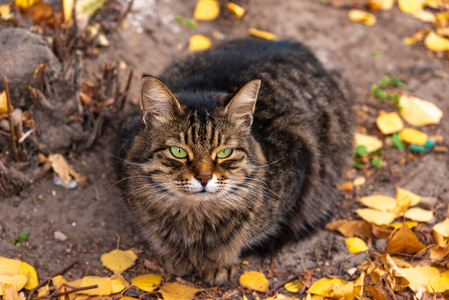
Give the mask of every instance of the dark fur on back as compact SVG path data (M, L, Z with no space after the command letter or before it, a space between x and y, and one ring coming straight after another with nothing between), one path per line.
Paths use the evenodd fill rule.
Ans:
M137 113L123 120L117 139L116 154L121 160L116 161L115 166L127 202L144 234L169 271L181 275L197 270L210 284L225 283L241 251L284 239L299 238L323 223L334 210L338 184L352 154L352 128L350 122L350 108L336 84L309 50L301 44L287 41L275 42L245 39L228 42L209 50L194 54L172 64L158 77L173 93L181 107L159 122L143 126ZM195 160L198 156L207 164L224 187L236 177L240 178L231 194L199 201L176 196L166 186L172 183L157 182L156 176L163 176L186 181L196 174L198 167ZM255 78L261 81L251 128L236 124L234 117L227 114L225 109L243 86ZM176 161L167 154L165 148L178 145L167 144L167 139L190 147L195 159L190 162ZM237 144L233 160L209 161L206 154L226 142ZM152 185L158 188L141 188ZM219 137L230 141L218 141Z

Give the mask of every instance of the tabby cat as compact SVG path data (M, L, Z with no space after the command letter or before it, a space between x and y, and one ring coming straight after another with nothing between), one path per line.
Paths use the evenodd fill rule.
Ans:
M132 114L123 121L118 134L115 166L126 201L144 235L168 272L180 276L195 272L211 285L224 284L235 273L239 255L244 250L301 237L323 223L333 212L337 194L336 187L352 153L352 132L349 106L337 85L309 50L301 44L287 41L278 42L244 39L224 43L212 49L194 54L172 64L158 78L148 75L142 77L140 91L140 115Z

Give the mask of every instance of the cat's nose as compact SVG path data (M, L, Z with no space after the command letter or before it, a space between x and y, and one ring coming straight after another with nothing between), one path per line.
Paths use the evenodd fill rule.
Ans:
M208 182L212 177L212 174L206 174L200 173L195 176L195 178L196 178L200 181L202 186L206 186Z

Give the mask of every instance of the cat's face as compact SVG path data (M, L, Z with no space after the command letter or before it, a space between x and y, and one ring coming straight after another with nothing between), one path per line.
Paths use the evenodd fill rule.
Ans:
M141 119L143 126L142 131L138 138L141 147L138 151L143 152L148 159L141 161L141 171L148 179L148 185L152 186L155 193L190 201L198 201L214 199L221 197L230 199L246 190L250 192L250 187L248 183L254 172L258 171L257 165L263 160L259 147L255 147L250 134L250 127L258 90L260 82L256 81L251 82L232 98L228 105L210 112L201 113L181 106L173 94L160 81L153 77L148 77L145 83L145 76L142 84L141 107Z

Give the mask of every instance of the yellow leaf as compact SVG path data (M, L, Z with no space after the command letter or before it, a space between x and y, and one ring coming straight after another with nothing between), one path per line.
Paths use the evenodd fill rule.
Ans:
M132 266L138 257L130 250L125 251L117 249L112 251L101 256L101 261L104 266L113 271L122 272L126 270Z
M410 209L405 213L405 217L412 220L420 222L429 222L433 217L433 212L431 211L425 210L421 208L416 207Z
M434 23L436 22L436 18L434 14L429 11L423 10L419 11L417 11L412 13L411 15L415 18L420 20L424 22L433 23Z
M254 28L250 28L248 31L250 35L259 38L269 40L276 40L278 39L276 35L272 33L265 31L259 30Z
M350 237L352 238L347 238L346 241L345 241L348 248L349 252L354 253L365 252L363 251L369 250L368 246L366 244L362 239L355 237Z
M436 278L430 281L427 286L427 291L432 292L438 293L442 293L448 290L449 290L449 278L448 278L442 277L444 278Z
M58 174L61 179L65 184L69 184L70 180L72 175L76 181L80 183L85 182L86 178L79 175L74 169L71 165L69 165L63 156L59 154L49 154L48 158L54 171Z
M72 14L74 6L74 0L62 0L62 8L64 17L64 21L68 21L72 19Z
M82 278L81 283L81 287L86 287L96 285L98 285L98 287L93 289L85 290L84 290L79 293L90 295L110 295L112 292L111 278L95 276L86 276Z
M401 226L401 228L396 231L393 235L391 239L385 248L391 251L410 254L414 254L420 251L426 247L418 240L418 239L411 229L406 226Z
M111 279L111 294L119 293L120 292L126 288L125 284L119 279Z
M19 293L17 288L16 287L16 286L10 284L6 284L0 283L0 289L3 288L3 299L6 300L25 300L25 297L23 292Z
M393 0L370 0L368 3L368 5L371 11L384 10L390 10L393 6L395 1Z
M442 51L449 50L449 39L441 37L434 32L432 30L426 37L424 41L426 47L431 50L434 51Z
M391 134L400 131L403 127L403 123L399 116L396 112L391 112L393 113L389 113L381 115L376 119L376 123L380 131L384 134Z
M398 5L401 11L408 13L412 13L414 12L423 10L423 6L425 2L425 0L398 0Z
M160 283L162 278L160 275L150 274L144 274L146 275L141 275L131 279L131 284L146 292L151 292L155 290Z
M340 185L339 188L340 191L352 191L353 189L353 183L349 181L350 182L345 182Z
M428 101L423 100L412 96L402 95L399 100L399 104L402 108L400 112L402 117L410 124L414 126L420 126L434 124L439 124L442 117L443 113L436 105Z
M246 271L245 273L240 276L240 280L239 281L241 286L246 287L253 290L264 292L268 292L269 283L264 274L256 271Z
M420 203L422 198L421 196L404 189L398 187L397 190L396 198L398 205L398 206L405 207L415 206Z
M309 288L308 293L315 294L326 297L337 298L341 298L348 294L352 294L353 288L353 283L351 282L346 283L340 279L336 279L322 278L316 282Z
M377 225L389 225L395 219L396 215L395 213L391 212L384 212L372 209L357 209L356 212L361 218L368 222L373 223Z
M440 6L439 0L425 0L425 1L424 5L430 7L434 9L438 9Z
M10 4L2 4L4 5L0 5L0 18L5 21L11 20L13 16L13 14L11 11L11 9ZM0 103L1 101L1 94L0 96ZM0 106L1 107L1 104ZM1 112L1 109L0 110Z
M226 6L230 11L234 13L234 14L237 18L241 18L245 13L245 9L242 7L234 3L230 2L228 2Z
M43 1L41 0L15 0L15 4L19 7L23 9L25 9L30 6L31 6L36 3L40 3Z
M415 221L405 221L407 222L399 223L394 223L390 224L390 228L391 227L395 229L398 229L402 227L403 225L404 224L411 229L412 228L414 227L419 223Z
M374 25L376 22L376 17L372 14L361 10L355 9L351 9L348 13L348 18L352 21L356 22L360 22L370 26Z
M8 113L8 109L7 102L6 93L4 90L0 95L0 114L4 114ZM8 6L9 8L9 5Z
M356 133L355 136L355 146L358 146L363 145L369 153L373 152L381 148L383 144L382 141L373 136L372 136Z
M118 299L120 300L139 300L139 298L137 298L125 296L126 297L122 297Z
M20 270L22 265L22 262L19 260L2 257L0 255L0 274L2 273L13 274L11 275L16 275L20 274Z
M58 275L56 276L51 279L54 287L57 289L63 284L66 284L67 282L62 275Z
M198 35L194 35L190 38L189 45L189 50L192 51L204 50L209 48L211 47L211 43L210 39L202 35L196 34Z
M298 293L300 289L304 286L299 280L294 280L294 281L287 283L284 286L285 289L291 293Z
M441 273L440 272L440 277L449 278L449 270L447 270L445 271Z
M360 202L369 207L372 208L382 211L393 211L397 204L396 199L392 197L383 195L370 195L372 196L361 197Z
M415 33L412 37L408 37L404 39L404 42L409 45L410 45L414 44L420 41L426 36L429 31L428 29L422 29Z
M164 300L191 300L197 292L201 291L200 290L189 286L180 284L180 283L175 282L173 283L165 283L158 292L162 294Z
M194 12L194 19L202 21L210 21L215 19L219 16L220 12L220 7L218 2L214 0L199 0L196 5Z
M25 289L31 290L39 284L36 270L32 266L25 262L22 262L21 267L19 273L28 276L28 280L25 286Z
M366 183L366 178L362 176L360 176L356 177L353 181L353 184L355 187L363 185Z
M449 218L446 218L444 221L437 224L433 227L434 232L435 231L444 237L448 238L449 236Z
M12 285L19 291L23 288L28 280L28 276L20 274L18 275L14 275L4 274L0 273L0 284L1 282L0 286L0 297L4 292L2 288L2 284L5 285L5 284Z
M46 285L45 285L37 290L38 291L38 295L37 295L38 297L43 296L49 295L50 293L50 289L48 284Z
M404 128L400 133L400 138L405 142L420 145L425 145L428 137L427 134L424 133L415 129L409 128Z

